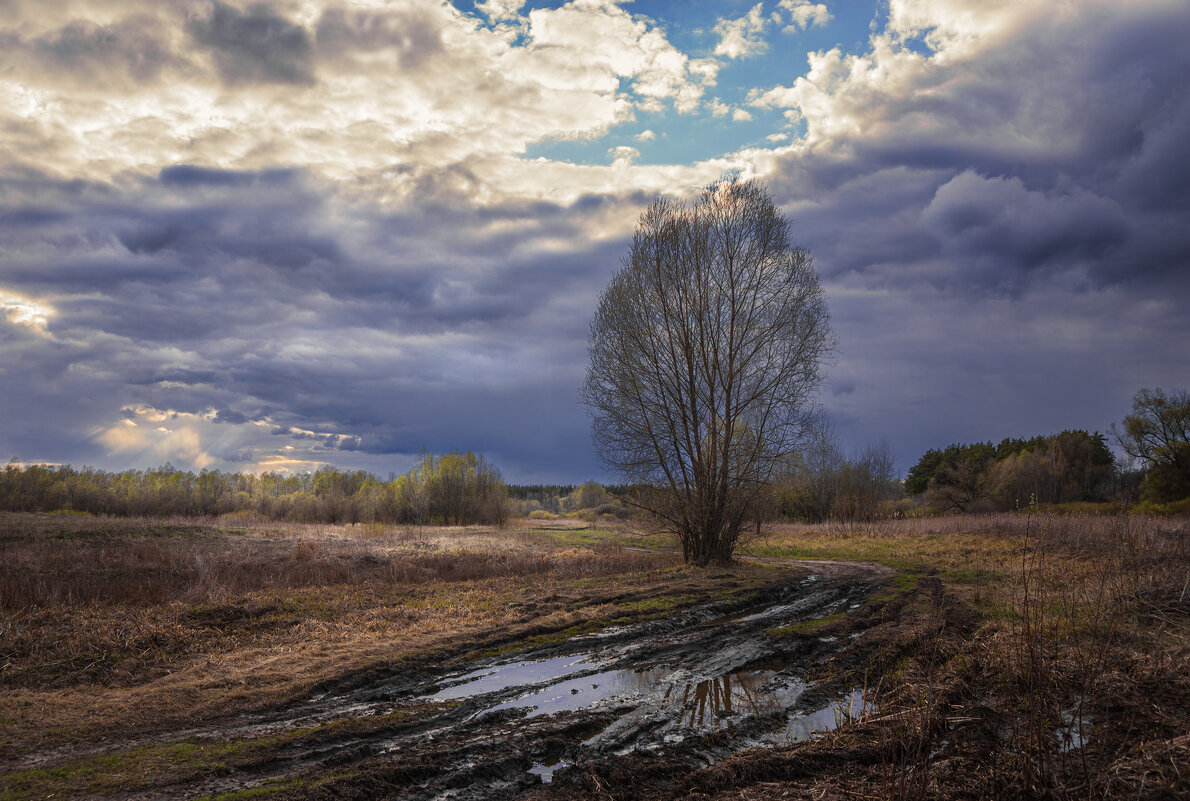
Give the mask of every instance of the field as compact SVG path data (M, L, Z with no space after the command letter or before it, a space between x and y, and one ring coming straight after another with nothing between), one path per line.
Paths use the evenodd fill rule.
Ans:
M666 541L621 524L518 520L503 529L305 525L238 522L120 520L68 515L4 515L0 528L0 798L89 797L400 797L427 783L431 753L418 753L421 767L366 749L368 741L406 735L437 712L411 701L365 717L346 708L295 716L319 698L353 693L490 655L543 647L606 628L669 620L708 603L725 610L759 602L804 572L797 559L876 563L892 570L837 568L836 581L864 588L863 604L763 632L772 648L795 654L818 648L809 676L822 688L859 689L860 708L846 710L833 732L787 748L745 751L709 765L691 745L596 759L556 774L552 785L506 787L490 797L595 798L1177 798L1190 792L1190 538L1184 518L1014 515L901 519L863 526L772 526L744 544L738 564L724 570L682 568Z

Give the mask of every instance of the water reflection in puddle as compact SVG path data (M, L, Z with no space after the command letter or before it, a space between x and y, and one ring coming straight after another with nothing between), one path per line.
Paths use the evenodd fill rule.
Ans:
M642 670L616 670L601 672L552 684L542 689L502 703L480 713L485 714L511 708L530 708L529 717L583 709L609 699L624 699L637 694L642 694L655 686L660 675L670 672L655 668Z
M458 676L446 679L447 685L434 694L424 697L429 700L445 700L469 697L552 680L596 668L601 664L594 654L585 653L538 660L524 661L503 665L493 665Z
M816 734L834 730L846 721L858 719L866 710L863 690L854 690L848 695L836 702L811 712L794 714L789 717L783 729L764 739L773 744L791 744L810 740Z
M777 670L748 670L725 675L717 678L683 686L681 698L677 697L675 685L666 690L664 700L669 707L679 709L678 724L686 728L715 728L734 718L753 716L757 717L782 711L800 695L805 686L791 677L783 681L776 680Z
M1059 745L1059 750L1064 753L1080 749L1085 745L1089 736L1094 716L1088 713L1083 713L1080 717L1076 710L1062 711L1063 725L1055 731Z
M787 717L787 726L766 742L802 741L816 732L835 728L840 717L857 716L863 697L854 693L842 702L810 713L788 714L805 690L805 684L781 665L770 668L737 670L711 678L702 678L690 670L655 664L641 667L599 670L606 661L589 652L545 659L493 665L446 679L446 684L425 698L433 700L457 699L522 688L525 692L475 712L476 719L507 709L525 709L529 718L602 706L633 706L607 729L586 742L589 746L607 736L620 737L626 729L647 728L661 741L672 742L685 738L679 731L703 732L731 726L745 719L771 715Z
M560 760L552 764L536 764L527 771L531 774L539 776L542 783L545 784L551 783L555 772L572 765L564 760Z
M528 718L587 708L605 701L632 702L647 714L663 710L676 726L694 729L711 729L730 724L731 719L784 712L804 690L804 684L793 677L778 678L776 670L744 670L707 680L694 680L688 672L665 667L611 670L562 680L483 710L476 717L507 709L529 708Z

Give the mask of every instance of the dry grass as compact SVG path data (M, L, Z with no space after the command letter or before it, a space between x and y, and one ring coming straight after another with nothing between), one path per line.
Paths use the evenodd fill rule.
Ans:
M351 676L461 653L464 648L495 647L627 614L643 614L679 598L686 604L722 586L701 572L680 568L672 556L628 550L614 545L576 546L530 530L404 528L373 526L258 525L229 528L190 521L117 521L75 517L4 515L0 525L0 763L57 743L88 742L99 736L175 728L228 714L267 708ZM758 585L774 577L759 570L740 581Z
M344 526L272 524L226 531L184 520L166 522L5 514L0 519L0 609L16 611L38 607L113 604L211 603L251 591L365 583L418 584L523 575L589 576L638 570L658 565L659 557L633 554L611 546L596 550L568 548L526 532L506 532L477 527L452 529L381 526Z
M748 545L752 551L778 556L871 559L942 580L943 594L903 612L880 671L878 708L860 731L843 731L838 736L872 742L883 756L880 770L856 779L858 791L879 798L1071 798L1175 797L1190 790L1190 751L1184 737L1190 726L1190 547L1190 520L1126 515L1042 515L1022 513L895 520L860 526L779 526ZM970 605L983 622L959 637L942 612L957 603Z

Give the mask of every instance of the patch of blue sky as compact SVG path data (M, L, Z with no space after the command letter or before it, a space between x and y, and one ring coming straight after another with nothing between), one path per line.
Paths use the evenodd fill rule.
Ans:
M639 150L638 164L686 164L724 156L744 148L780 146L805 133L803 124L790 122L782 110L748 106L751 93L789 85L809 71L808 53L838 48L845 53L866 53L870 35L883 29L888 17L887 0L824 0L832 16L828 24L799 29L788 27L789 15L780 9L777 0L763 0L763 10L768 21L763 38L766 46L762 51L736 59L718 58L720 65L715 84L706 88L703 106L695 113L679 114L666 102L666 111L654 113L637 111L635 120L617 125L593 137L545 140L529 145L524 158L543 158L587 165L611 163L616 147L629 146ZM756 4L755 0L638 0L619 4L628 12L664 30L669 43L692 58L711 57L720 37L713 29L720 19L734 20L747 14ZM536 8L559 8L566 3L529 0L520 10L523 15ZM714 116L711 104L716 100L731 108L726 115ZM457 7L483 17L472 2L457 2ZM752 119L734 119L736 109L745 110ZM631 97L630 81L621 81L621 91ZM638 140L644 131L653 131L653 139Z
M929 57L935 53L934 49L927 44L926 38L933 29L932 28L914 36L901 39L899 44L905 48L917 54Z
M584 165L610 164L614 160L616 149L623 146L635 148L639 153L636 164L687 164L727 155L745 148L783 145L804 134L804 124L789 126L780 110L769 109L750 109L754 119L745 121L734 120L729 116L715 117L705 112L683 115L671 111L654 113L638 112L636 121L622 124L597 137L582 139L561 140L549 139L529 146L524 157L528 159L544 158ZM638 137L645 131L653 131L653 138L643 140ZM777 142L768 137L780 133L783 137Z

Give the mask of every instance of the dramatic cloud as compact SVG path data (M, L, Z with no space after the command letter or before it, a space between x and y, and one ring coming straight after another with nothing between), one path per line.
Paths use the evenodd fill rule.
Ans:
M24 24L0 32L5 49L0 95L0 158L8 164L103 180L123 170L152 173L164 164L191 163L245 170L300 166L339 180L377 181L401 195L414 187L405 182L442 169L467 172L496 191L506 186L507 162L539 139L593 136L633 116L635 109L693 111L717 71L714 61L689 58L669 44L661 30L634 18L613 3L584 1L529 12L521 45L504 28L488 29L448 4L425 1L390 6L334 5L299 18L257 3L240 9L220 2L148 7L156 16L135 15L103 23L90 19L38 18L41 31ZM556 187L522 179L517 191L549 196ZM73 11L106 19L112 15L82 6Z
M542 9L523 2L212 2L5 4L0 29L0 456L122 468L170 462L188 468L308 470L328 462L379 472L406 469L419 448L481 450L515 480L580 481L597 473L576 393L585 367L587 326L597 297L624 253L638 213L657 193L688 195L731 169L767 181L823 275L841 347L822 399L854 448L887 433L904 463L951 441L1033 435L1076 426L1102 430L1122 416L1138 386L1185 386L1190 328L1181 300L1190 296L1190 96L1190 14L1180 2L978 3L973 0L896 0L873 22L837 5L792 1L707 6L697 20L651 18L648 5L579 0ZM788 53L766 48L769 26L797 30L779 42L822 41L790 73Z
M1190 230L1177 221L1187 214L1186 194L1175 198L1166 187L1186 183L1187 97L1177 86L1190 74L1190 57L1174 43L1190 33L1186 10L1163 3L1144 8L1088 7L1081 13L1042 19L1040 6L1015 5L1002 16L933 12L928 42L936 51L924 55L900 43L924 29L923 16L897 16L922 7L894 4L887 34L874 36L870 53L811 53L810 70L791 85L753 92L753 106L785 108L807 127L803 142L785 156L773 180L829 283L844 346L838 375L858 387L838 406L853 428L871 437L896 428L896 419L915 419L917 430L900 435L911 454L955 439L990 438L1074 425L1103 430L1126 410L1128 395L1142 384L1178 384L1187 374L1187 356L1163 344L1186 339L1190 326L1173 299L1190 293ZM1165 163L1167 180L1151 172L1152 158Z

